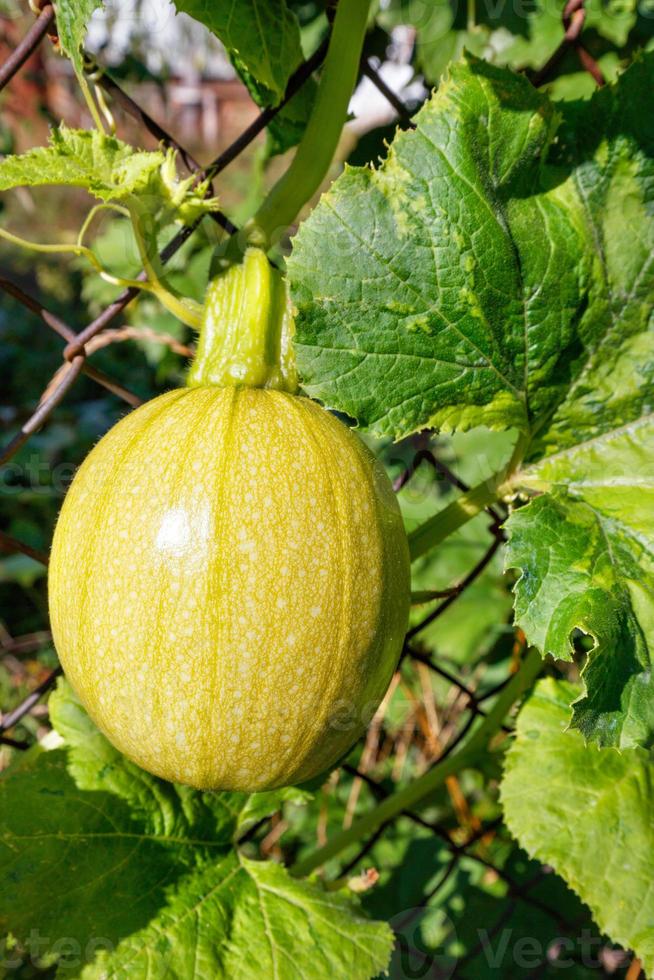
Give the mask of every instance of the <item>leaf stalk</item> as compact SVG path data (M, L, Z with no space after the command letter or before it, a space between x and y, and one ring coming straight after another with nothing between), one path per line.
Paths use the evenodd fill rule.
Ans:
M508 483L522 461L529 437L521 433L518 438L509 462L490 477L464 493L450 504L409 533L409 545L411 560L414 561L439 544L455 531L500 499L508 489Z

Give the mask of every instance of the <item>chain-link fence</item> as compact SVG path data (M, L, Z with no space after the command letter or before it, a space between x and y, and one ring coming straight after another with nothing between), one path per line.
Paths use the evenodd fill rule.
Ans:
M141 402L123 381L110 377L89 363L89 356L100 347L126 338L110 326L139 291L134 288L125 290L79 333L4 275L0 274L0 288L38 317L44 326L58 334L63 343L62 364L47 382L37 407L0 454L0 465L4 465L48 420L82 373L134 408ZM403 654L441 677L458 692L455 723L441 726L439 753L430 761L433 766L443 761L463 739L477 717L486 715L485 706L511 678L479 692L436 662L420 648L420 636L486 569L503 542L501 508L488 507L490 543L480 559L461 581L430 596L439 603L408 631ZM174 148L189 172L210 183L251 143L321 65L327 50L327 40L293 73L282 101L273 108L265 108L237 139L205 167L135 101L110 75L89 58L88 67L94 78L121 111L132 117L166 147ZM543 868L527 882L518 882L500 866L491 862L475 845L496 833L499 820L475 827L462 841L445 827L409 810L402 815L441 840L451 855L435 885L424 899L426 905L451 877L463 856L485 867L505 883L508 896L500 917L486 932L486 942L500 931L513 914L516 904L524 901L552 920L558 936L574 937L578 923L565 921L558 910L550 907L532 892L550 870ZM600 68L579 39L585 18L584 0L569 0L562 13L565 36L544 66L530 76L535 86L543 85L553 76L559 63L570 49L574 50L583 69L600 85L604 82ZM55 10L47 1L37 4L37 16L31 28L0 69L0 90L7 85L46 37L57 43ZM0 742L15 748L28 748L28 743L12 738L11 731L53 686L62 669L56 668L17 707L0 717ZM469 489L432 451L417 445L411 463L394 483L396 492L404 488L422 463L432 466L441 478L462 491ZM359 69L391 104L402 128L412 127L410 111L384 81L371 61L364 58ZM22 553L47 565L47 556L0 530L0 551ZM342 768L381 801L387 790L365 771L346 764ZM359 866L389 825L381 825L342 870L343 877ZM161 252L160 259L165 265L196 230L198 223L181 229ZM214 220L228 236L239 231L228 217L218 210L203 220ZM512 663L517 666L525 643L520 631L516 631ZM457 966L458 971L479 954L481 947L470 950ZM257 824L247 835L251 836L260 828Z

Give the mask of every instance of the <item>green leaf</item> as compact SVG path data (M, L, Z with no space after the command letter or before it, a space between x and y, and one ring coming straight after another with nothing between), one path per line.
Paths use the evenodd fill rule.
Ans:
M587 13L584 27L595 29L600 36L612 42L618 47L624 46L627 42L631 31L636 24L638 15L638 5L637 0L590 0L586 7Z
M210 847L230 843L238 827L240 812L247 798L247 794L219 793L197 793L189 787L169 783L154 776L127 760L94 725L67 683L61 681L49 701L50 716L53 725L66 744L66 768L80 790L109 794L109 804L115 796L128 803L132 815L137 814L153 834L170 833L182 836L201 825L204 832L193 832L193 838L206 836Z
M94 130L73 130L62 124L51 131L49 145L32 149L23 154L9 156L0 161L0 191L21 186L70 186L83 188L102 202L134 202L138 199L142 211L146 210L152 222L156 218L158 230L172 221L190 224L203 215L218 208L217 198L207 197L207 182L196 184L194 176L179 180L176 170L176 155L174 151L140 151L116 138Z
M574 51L570 51L564 56L562 64L566 67L565 73L559 74L548 83L542 86L542 90L547 92L550 97L556 100L576 101L581 100L590 100L597 91L597 85L593 77L587 71L582 70ZM603 75L607 82L615 82L624 68L624 60L616 49L609 49L606 53L596 57L596 61ZM639 42L638 47L643 45Z
M138 151L114 137L94 131L68 129L64 124L51 131L49 147L35 147L21 155L9 156L0 162L0 191L19 186L64 185L84 188L102 201L120 200L147 187L164 163L165 155L160 151Z
M588 348L584 358L578 350L565 397L534 441L530 455L536 457L578 447L570 457L577 472L586 459L597 469L599 455L612 455L621 445L622 463L642 470L642 447L651 431L651 407L654 394L654 332L651 314L654 279L654 120L639 111L639 94L654 80L654 58L651 54L634 63L615 85L600 91L590 103L566 104L558 145L552 156L552 169L564 166L571 169L566 187L584 225L582 247L592 264L587 307L580 309L579 338ZM560 455L556 467L566 464ZM633 450L626 449L633 438Z
M364 980L386 967L392 942L389 928L362 917L355 899L344 892L327 892L316 883L292 879L283 867L249 860L235 848L234 841L253 821L279 808L284 799L306 799L296 790L268 794L202 793L157 779L123 758L93 726L66 684L61 684L50 702L53 722L63 739L62 747L35 750L0 777L0 927L28 945L32 929L39 928L41 957L58 960L58 975L155 979L172 975L190 980L197 976L258 978L263 975L305 978L333 973L342 962L348 976ZM55 940L67 936L66 949Z
M514 426L528 432L532 419L562 397L568 382L564 351L575 342L577 311L585 301L578 263L580 241L567 200L557 190L539 193L543 156L551 141L557 120L553 105L524 79L471 58L452 67L450 76L416 117L417 131L398 133L380 169L347 169L298 232L289 267L298 314L296 350L304 385L309 394L357 418L362 426L396 438L426 426L465 428L483 424L496 428Z
M651 314L654 291L654 124L633 105L641 86L651 83L652 59L635 63L615 87L599 94L589 106L570 106L566 111L558 155L559 161L575 160L569 186L584 207L586 253L593 257L593 284L579 328L580 335L594 338L560 405L532 443L528 454L534 461L515 477L514 484L530 492L552 492L514 515L508 525L512 538L508 562L523 570L516 594L516 611L529 639L554 656L570 658L570 635L578 628L595 639L583 676L588 694L575 705L574 723L587 737L606 745L650 745L654 734L654 686L651 651L654 632L654 427L654 324Z
M302 61L299 24L295 15L288 7L286 0L229 0L223 3L211 3L206 0L174 0L177 10L185 12L208 27L223 43L238 67L251 76L272 93L274 104L278 104L284 93L289 77Z
M647 511L647 498L634 510L628 498L612 502L610 498L622 498L622 490L607 486L606 507L593 506L562 489L540 497L513 514L508 523L510 539L506 557L507 565L522 570L515 591L516 620L532 643L559 659L572 660L572 638L578 629L594 639L583 674L587 693L574 706L573 725L587 737L607 746L650 745L654 729L654 681L652 677L651 639L654 635L654 521ZM612 468L610 456L605 468Z
M535 2L528 5L500 4L476 2L472 10L466 0L436 0L428 4L420 0L391 0L388 9L381 15L382 22L387 28L408 23L416 28L416 63L429 83L437 84L445 73L451 61L459 58L464 50L478 56L483 56L491 63L516 67L540 67L555 49L563 36L561 10L558 6L544 2Z
M654 828L651 817L654 801L654 773L650 756L640 749L626 750L587 748L578 733L564 733L570 714L569 703L578 691L573 685L548 679L541 681L519 715L516 740L508 752L501 792L506 821L511 832L530 855L552 866L590 908L600 929L626 949L633 949L648 976L654 971L654 898L651 887L654 870Z
M572 425L598 424L600 415L634 417L633 392L640 377L627 381L630 364L652 341L647 334L654 272L651 260L654 225L651 214L654 127L649 116L640 112L638 95L654 81L654 58L642 59L589 104L567 106L556 144L552 142L562 113L523 78L471 58L452 67L450 76L416 117L417 131L398 133L381 168L346 169L301 228L288 266L297 310L297 359L307 393L356 418L362 427L397 438L425 426L468 428L482 423L495 428L515 426L534 439L533 455L559 444ZM600 360L608 345L617 355L620 384L602 410L593 400L609 389L613 363ZM643 405L649 396L649 382L637 397Z
M294 95L267 124L267 137L264 159L286 152L300 142L311 114L317 91L317 83L313 77L308 77ZM272 87L262 79L261 74L252 71L249 61L244 60L237 51L231 51L230 55L233 65L256 104L262 108L277 106L286 90L291 73L280 72L280 86ZM288 14L290 18L301 17L309 19L299 27L299 35L302 51L308 55L317 45L328 24L324 13L302 4L296 12L289 6ZM309 52L306 51L305 43L309 41ZM298 56L294 49L293 58Z
M39 579L45 575L46 569L41 563L24 554L14 554L0 559L0 583L11 582L16 582L25 588L29 588Z
M83 69L82 46L86 36L88 24L94 11L103 6L103 0L56 0L55 4L57 29L61 46L72 62L77 74L81 76Z
M202 865L180 885L174 900L167 902L150 926L124 940L112 954L101 954L95 964L84 972L84 979L114 977L135 980L171 975L191 980L199 975L193 963L202 964L201 975L230 980L236 976L256 980L262 976L311 979L317 976L339 975L366 980L387 966L393 936L388 926L365 919L357 910L356 901L343 892L327 892L311 883L292 879L284 868L271 862L255 862L231 852L221 860Z

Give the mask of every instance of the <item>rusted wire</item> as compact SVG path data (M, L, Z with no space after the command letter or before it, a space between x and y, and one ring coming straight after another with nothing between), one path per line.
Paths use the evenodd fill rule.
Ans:
M11 748L22 750L26 750L30 747L30 743L24 740L18 740L5 735L0 735L0 744L5 745Z
M52 635L50 630L41 630L16 637L12 637L0 621L0 649L4 652L14 656L31 652L37 650L45 644L51 643L52 639ZM41 558L36 560L43 560L47 561L47 556L41 554ZM34 552L35 557L42 553Z
M53 314L16 284L0 276L0 287L36 315L67 342L64 352L65 363L46 387L38 406L0 455L0 465L4 465L44 423L54 409L63 399L82 371L133 406L141 402L137 396L102 372L86 364L87 345L116 318L139 292L136 288L125 290L79 333L75 333L63 320ZM239 137L204 169L185 148L146 112L106 74L100 73L98 80L126 112L140 120L157 139L177 150L187 166L201 178L213 178L228 166L268 125L321 64L326 54L327 44L326 39L313 55L298 68L289 81L284 97L277 106L264 109ZM46 4L21 42L0 68L0 88L10 81L48 33L55 37L56 27L52 5ZM0 732L5 731L28 713L39 698L54 682L60 672L59 668L2 721ZM200 220L182 228L161 251L160 258L164 264L181 248L200 224ZM5 550L27 554L37 560L45 562L48 557L4 533L0 542ZM226 215L213 215L230 235L238 230ZM146 279L142 272L138 278Z
M284 97L278 105L264 109L259 115L228 148L221 153L205 168L204 175L211 179L223 171L265 128L298 91L318 67L322 64L327 51L328 39L325 39L313 55L308 58L296 71L290 78Z
M326 39L318 49L291 77L284 97L278 106L264 109L254 122L221 154L204 169L185 148L146 112L105 73L101 72L98 80L114 97L125 110L138 119L161 141L176 148L189 167L200 175L211 178L223 170L257 136L299 89L324 59L328 43ZM38 407L19 433L5 449L0 458L1 463L10 458L41 425L64 396L82 369L107 387L108 379L95 369L85 365L84 345L111 322L138 294L138 289L127 289L80 333L69 337L63 356L75 367L65 373L58 385ZM21 67L54 23L54 10L46 4L25 37L0 70L0 79L4 85ZM569 0L563 15L566 31L565 44L577 44L585 15L582 0ZM408 124L411 120L407 109L383 80L368 60L363 66L364 71ZM163 263L178 251L200 222L185 227L171 240L160 255ZM218 213L216 218L230 234L237 229L227 217ZM125 389L114 384L112 390L134 405L134 396ZM52 317L42 316L44 322L52 324ZM499 515L494 512L495 525L499 527Z
M83 330L77 334L73 333L64 350L64 357L70 366L62 375L55 389L50 391L48 397L42 400L33 414L0 454L0 465L4 465L43 424L50 414L63 398L85 366L86 355L85 344L108 325L140 292L134 287L126 290ZM161 252L160 257L162 262L166 262L179 250L199 224L199 220L192 225L183 227ZM44 322L61 332L54 324L54 318L50 315ZM11 293L17 297L18 288L14 287ZM35 308L36 300L28 306L36 312ZM145 274L141 273L137 278L145 280ZM92 369L97 378L98 372ZM58 321L60 329L63 322ZM50 390L50 383L45 390Z
M41 321L65 340L69 342L75 340L75 331L60 318L50 312L37 300L24 291L20 286L3 276L0 276L0 288L6 292L41 319ZM133 392L103 372L85 363L82 369L87 376L132 406L137 408L141 403L141 399Z
M466 684L450 672L435 662L432 658L405 643L404 652L408 654L411 658L423 664L461 691L468 699L468 708L472 713L481 717L486 717L486 711L480 706L482 701L488 699L489 695L479 696ZM512 729L505 725L501 725L501 730L508 734L512 733Z
M60 666L52 671L45 680L38 685L19 705L10 712L5 714L0 721L0 734L3 734L17 725L32 709L44 694L48 692L54 685L57 679L63 672Z
M164 145L177 151L189 171L196 174L199 180L207 176L205 169L183 145L162 126L127 93L120 86L108 73L87 56L88 70L95 72L97 76L97 82L121 107L130 116L143 124L150 133ZM239 228L221 211L216 210L209 213L210 217L215 221L229 234L234 234ZM211 187L208 188L208 196L212 193Z
M428 830L440 839L451 852L453 861L458 862L463 856L480 864L493 872L507 884L510 893L513 897L521 899L553 919L564 932L571 927L555 910L528 892L544 877L543 869L529 881L523 884L518 882L500 866L480 855L470 851L471 847L488 834L493 827L487 824L475 831L464 844L457 844L452 838L449 831L440 824L426 820L412 811L406 810L401 814ZM361 773L356 767L345 765L347 771L364 781L373 792L377 799L384 799L389 795L382 785L365 773ZM346 867L348 874L369 851L380 835L379 828L363 846L354 859L349 862ZM429 898L434 897L431 891Z
M54 21L55 14L52 5L47 4L41 11L37 18L13 52L0 67L0 91L2 90L34 52L50 29Z
M98 83L112 96L125 112L143 124L148 131L165 145L177 150L189 170L197 174L199 179L212 179L219 174L245 150L278 114L309 78L321 65L326 55L328 43L327 37L318 48L293 74L290 78L283 98L277 105L265 108L241 134L227 148L204 168L183 145L182 145L127 94L109 74L104 71L98 76ZM226 230L231 234L238 229L232 224Z
M0 530L0 550L11 553L21 553L44 565L48 565L48 556L44 553L24 543Z
M170 134L117 83L107 71L100 69L96 81L119 106L123 111L142 124L151 135L165 146L176 150L189 171L194 173L202 171L202 166L187 149ZM98 67L94 61L87 57L85 64L85 70L89 71Z
M408 109L404 103L394 91L387 84L383 79L372 63L370 59L367 58L362 61L362 73L370 80L389 103L396 112L402 125L406 128L415 129L415 124Z
M0 466L10 459L41 426L55 407L59 404L82 370L108 387L110 382L103 374L85 364L86 356L85 345L109 324L138 294L138 289L132 288L126 290L83 330L76 334L61 321L49 314L34 300L26 304L49 325L68 340L64 356L71 366L62 375L56 385L40 403L32 415L0 455ZM326 53L327 41L291 76L284 97L276 107L264 110L239 138L203 170L192 155L115 83L106 74L100 74L99 83L104 85L128 112L138 118L167 145L175 147L187 164L199 177L211 179L220 172L247 147L293 96L322 62ZM30 32L9 59L9 67L6 71L8 81L14 75L46 33L53 20L52 7L47 7L36 21L41 23L42 30ZM180 249L200 223L199 219L195 224L182 228L161 252L160 259L164 264ZM212 214L229 235L239 229L220 211ZM134 405L136 397L126 389L112 384L110 389ZM24 303L24 292L10 284L14 296ZM145 276L142 272L137 278L145 280ZM15 57L17 51L21 57Z
M396 493L404 488L420 466L422 462L426 462L431 466L448 482L454 487L465 493L471 488L453 472L449 467L436 457L431 448L423 446L419 448L409 465L393 483L393 488ZM501 538L503 534L501 527L503 518L496 506L490 505L485 509L494 522L488 527L494 535Z
M574 49L583 69L591 75L598 86L603 86L606 81L598 64L583 45L580 39L586 17L585 0L568 0L562 12L562 18L564 30L564 36L558 47L540 70L531 74L531 81L537 88L548 82L568 50Z
M124 326L115 329L107 328L87 342L85 346L86 357L90 356L97 351L113 344L128 341L147 341L151 343L157 343L167 346L172 352L189 359L194 357L195 351L186 345L181 343L173 336L147 327ZM51 389L55 389L66 370L68 362L64 362L50 381ZM127 399L133 407L137 407L143 402L138 396L134 395ZM95 371L85 364L85 370L92 378ZM104 384L108 389L113 390L109 384ZM49 388L45 394L49 394Z
M473 568L461 581L458 585L454 586L451 594L441 602L438 606L407 632L406 639L410 640L443 614L459 596L463 592L476 580L487 567L503 542L502 537L496 536L490 546Z
M63 376L51 393L40 402L37 408L23 425L17 435L13 437L0 455L0 466L4 465L27 441L30 437L38 431L57 405L61 402L80 374L84 365L85 358L83 354L79 354L71 360ZM47 385L46 391L51 386Z

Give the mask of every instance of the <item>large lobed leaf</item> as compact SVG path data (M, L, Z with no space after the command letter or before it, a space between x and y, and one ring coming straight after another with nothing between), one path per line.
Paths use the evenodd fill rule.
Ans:
M652 318L654 282L654 124L641 110L641 86L652 85L652 60L634 64L615 88L599 94L587 108L570 109L554 164L575 164L567 183L583 210L587 239L584 251L593 258L593 284L579 330L596 337L560 404L531 444L532 464L515 478L528 492L554 490L553 495L536 500L509 520L510 546L506 562L522 570L516 591L516 612L529 637L546 652L569 659L571 636L577 628L594 637L594 647L583 675L588 693L574 707L573 723L588 737L607 745L650 745L654 736L654 682L651 657L654 626L654 334Z
M263 975L305 979L338 973L365 980L386 967L393 944L388 926L365 919L350 893L324 890L320 885L292 878L282 866L247 859L233 843L255 821L279 808L286 799L301 803L307 794L291 789L262 794L202 793L157 779L126 760L100 734L64 683L50 700L53 721L64 740L63 746L46 751L38 748L0 778L0 925L30 951L31 931L38 925L41 957L58 958L58 975L92 978L224 977L257 978Z
M587 692L574 704L573 723L588 738L609 746L651 745L654 732L654 681L651 670L654 635L654 524L651 511L647 513L648 495L644 493L641 507L632 509L628 499L622 499L621 489L606 482L603 499L592 504L563 489L541 496L512 516L507 525L510 537L506 564L522 569L515 591L516 619L532 642L544 652L565 660L572 660L572 639L577 629L591 636L594 644L582 674ZM609 456L602 479L608 479L612 461Z
M654 117L645 110L644 95L654 84L654 56L646 55L591 100L558 107L520 77L470 57L457 65L416 119L416 131L398 134L379 169L349 169L332 187L299 232L289 266L297 309L298 362L307 391L376 432L400 437L425 426L519 428L526 465L512 476L511 491L550 495L515 513L507 524L511 540L507 562L522 572L516 591L516 614L530 641L558 657L569 658L575 629L591 634L596 643L584 675L588 695L575 706L574 724L603 745L651 744L654 737L654 695L650 651L654 625L654 318Z
M514 67L540 67L563 38L561 10L557 5L538 1L528 5L517 5L505 2L495 3L483 0L475 4L474 19L470 23L470 9L464 0L390 0L382 16L384 25L411 24L416 30L416 57L417 65L431 84L437 84L447 69L450 62L459 57L465 50L498 64Z
M654 771L650 756L641 749L624 750L587 748L579 733L565 733L570 702L577 690L572 685L550 679L542 680L519 714L516 739L508 753L501 790L506 823L526 852L553 867L590 908L598 925L613 941L635 951L649 977L654 970L654 899L651 884L654 873L654 828L651 817L654 800Z
M350 168L338 179L297 234L289 268L298 315L297 342L299 363L308 392L356 418L363 427L398 438L427 425L449 428L488 424L499 429L513 424L529 436L548 422L573 385L583 392L599 349L627 332L632 336L648 329L642 298L651 288L653 269L642 265L654 235L649 209L652 125L637 108L653 76L652 57L630 68L617 86L600 94L588 107L568 109L571 124L560 128L560 111L523 78L470 57L452 67L449 77L416 117L416 131L398 133L379 169ZM622 220L625 195L631 221ZM611 247L598 255L605 238ZM551 143L559 127L556 150ZM572 142L580 129L583 141Z
M581 243L561 186L541 189L542 158L554 135L558 118L553 105L524 79L470 58L452 67L450 76L416 117L416 131L398 133L379 169L348 169L323 198L296 238L289 268L297 309L297 353L305 387L310 394L357 418L362 426L397 438L426 426L463 429L482 424L497 428L513 425L528 432L533 419L563 397L572 352L576 357L578 309L587 301L587 269L576 267Z

